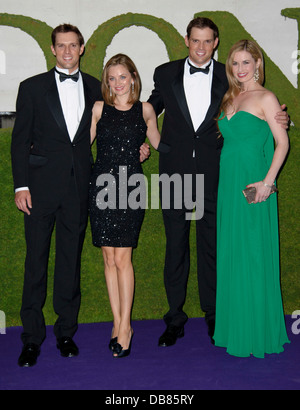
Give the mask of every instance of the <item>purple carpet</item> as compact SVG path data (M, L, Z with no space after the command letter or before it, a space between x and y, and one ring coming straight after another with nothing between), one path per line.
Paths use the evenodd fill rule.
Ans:
M300 336L292 333L292 319L287 315L286 320L288 333L291 343L285 345L285 351L281 354L267 355L265 359L247 358L238 358L227 355L225 349L213 347L207 334L207 329L203 318L190 319L185 327L185 337L177 341L176 345L166 348L157 347L158 338L165 329L164 322L159 320L137 321L133 322L134 334L131 356L121 359L114 359L108 349L111 327L111 323L81 324L74 339L80 350L80 356L73 358L62 358L57 348L52 326L47 326L47 338L43 344L37 365L31 368L18 368L17 361L21 350L20 327L7 328L7 334L0 334L0 390L111 390L116 391L135 390L160 391L222 390L300 390Z

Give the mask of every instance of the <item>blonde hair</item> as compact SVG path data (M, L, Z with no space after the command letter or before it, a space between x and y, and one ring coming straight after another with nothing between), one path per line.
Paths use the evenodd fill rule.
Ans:
M117 54L110 59L106 64L103 71L102 75L102 79L101 88L103 99L106 104L113 106L114 104L115 97L114 93L110 91L108 80L108 74L110 67L118 65L122 65L129 71L131 75L134 80L134 88L133 92L130 92L128 103L133 104L139 100L141 89L141 80L139 74L135 65L131 59L127 55L123 54Z
M240 83L234 76L232 70L233 60L235 53L241 51L248 51L256 62L260 59L261 63L258 69L259 77L257 81L261 86L264 81L264 71L263 56L262 52L260 48L254 41L250 40L240 40L235 44L231 47L226 63L226 73L229 85L229 89L224 96L220 109L219 117L221 112L228 113L229 108L233 106L233 99L241 92Z

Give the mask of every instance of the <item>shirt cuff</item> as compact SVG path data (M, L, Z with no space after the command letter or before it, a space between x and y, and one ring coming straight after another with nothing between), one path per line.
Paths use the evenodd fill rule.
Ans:
M15 189L15 193L19 192L20 191L29 190L29 188L27 187L22 187Z

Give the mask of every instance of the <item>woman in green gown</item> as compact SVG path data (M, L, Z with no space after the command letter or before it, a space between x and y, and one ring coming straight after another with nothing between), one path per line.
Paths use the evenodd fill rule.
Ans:
M226 64L226 71L230 87L223 100L218 124L225 141L221 156L217 219L217 293L216 326L214 338L216 346L226 347L229 354L240 357L246 357L252 354L256 357L263 358L266 353L279 353L283 351L283 345L289 342L285 326L280 285L277 193L271 195L275 179L286 157L289 145L287 133L273 118L281 108L275 95L263 87L263 56L257 44L248 40L241 40L231 48ZM256 194L253 203L248 204L242 191L247 187L256 187Z

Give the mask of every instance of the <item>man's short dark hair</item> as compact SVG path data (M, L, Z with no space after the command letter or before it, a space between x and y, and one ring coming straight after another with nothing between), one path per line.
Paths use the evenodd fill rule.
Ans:
M58 26L52 31L51 38L53 47L55 47L56 39L56 35L59 33L64 33L73 32L76 34L77 34L80 46L82 46L84 43L84 39L81 33L77 27L70 24L62 24Z
M219 32L218 28L214 22L208 18L202 17L198 17L190 21L190 22L187 28L187 37L190 38L191 32L193 27L200 28L200 29L209 28L213 30L214 34L214 39L218 38L219 36Z

